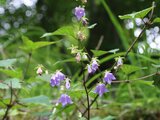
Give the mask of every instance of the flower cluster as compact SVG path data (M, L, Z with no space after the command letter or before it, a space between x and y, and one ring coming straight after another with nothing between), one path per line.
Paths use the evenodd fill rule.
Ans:
M63 82L65 79L65 85L66 89L69 89L70 87L70 80L71 79L67 78L66 77L62 72L58 70L57 72L56 70L56 73L52 75L50 82L50 84L53 88L55 86L60 86L62 80ZM62 94L58 101L58 102L62 104L63 107L67 105L68 104L72 104L73 103L70 97L71 96L69 96L66 94Z

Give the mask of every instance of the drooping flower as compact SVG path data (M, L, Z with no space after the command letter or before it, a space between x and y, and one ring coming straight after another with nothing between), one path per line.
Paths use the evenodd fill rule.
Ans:
M79 6L80 7L76 7L74 11L74 14L79 21L84 15L85 17L85 9L84 8Z
M58 79L57 78L55 74L53 75L52 76L50 82L51 86L54 87L55 86L59 86L60 84L60 80Z
M121 66L122 64L123 66L123 61L121 57L120 56L117 60L117 67Z
M114 75L111 73L107 71L106 70L105 75L103 81L106 83L111 84L112 80L115 80L116 79Z
M65 79L65 76L62 72L58 71L56 73L52 75L50 82L50 83L52 87L57 86L59 86L61 81Z
M36 72L38 75L42 75L43 70L41 69L43 68L39 67L38 68Z
M97 70L99 65L96 59L93 59L91 65L87 65L88 69L88 73L91 74L95 73Z
M70 81L67 77L66 81L66 85L65 83L66 89L68 89L70 88L70 82L68 81Z
M91 75L92 71L91 65L87 65L89 75L90 73Z
M92 62L92 67L93 73L97 70L99 65L98 64L96 60L94 59Z
M66 94L62 94L58 101L58 102L62 104L63 108L64 107L68 104L72 104L73 103L70 97L71 96L69 96Z
M101 83L97 85L95 91L94 92L98 94L99 94L100 98L105 92L109 92L107 88L106 90L105 84Z
M62 72L58 71L57 71L55 75L56 79L60 80L61 81L65 79L65 76Z

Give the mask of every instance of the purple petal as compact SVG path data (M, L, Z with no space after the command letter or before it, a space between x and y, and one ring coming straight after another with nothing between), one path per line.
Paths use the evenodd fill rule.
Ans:
M64 108L67 104L72 104L72 102L70 98L71 97L66 94L62 94L59 100L59 104L60 102Z
M74 14L79 21L84 15L85 17L85 9L82 7L76 7L74 11Z

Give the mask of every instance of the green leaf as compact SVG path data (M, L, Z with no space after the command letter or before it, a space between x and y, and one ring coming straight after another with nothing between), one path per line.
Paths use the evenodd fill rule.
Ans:
M119 51L119 49L114 49L112 50L107 51L110 53L117 53L115 52Z
M38 79L48 82L50 82L50 77L51 79L52 74L42 74L41 76L37 76L36 79Z
M125 64L124 63L121 67L121 70L128 75L129 74L135 72L139 70L145 69L147 68L143 68L131 65Z
M153 8L154 7L150 7L146 9L144 9L144 10L133 13L132 14L120 15L119 16L120 19L127 19L140 18L144 18Z
M20 46L20 48L28 52L30 52L39 48L50 45L55 43L57 42L48 42L44 41L36 42L31 41L28 37L24 36L22 36L22 38L24 45L22 46Z
M160 18L158 17L159 18L155 18L153 21L153 23L160 23Z
M77 97L75 98L81 98L85 93L86 92L82 89L76 90L71 89L73 90L69 91L69 94L71 98Z
M91 50L95 57L96 57L109 53L114 53L120 50L118 49L114 49L112 50L107 51L97 50Z
M1 83L0 84L0 89L9 89L11 87L14 89L20 89L21 88L21 84L19 80L20 79L12 78L14 79L9 79L4 81ZM10 87L9 88L9 86L10 86Z
M101 59L100 62L101 64L105 62L115 58L116 57L122 56L126 54L126 52L119 52L121 53L112 54Z
M62 27L51 33L45 33L41 38L49 36L59 35L63 35L67 36L72 37L74 38L75 34L74 36L74 30L72 26L65 26L63 27Z
M33 46L33 50L35 50L41 47L47 46L53 44L57 42L45 42L41 41L43 42L34 42Z
M48 105L50 105L49 98L47 96L41 95L39 96L28 98L26 98L20 99L20 102L24 103L35 104Z
M1 72L11 77L16 78L20 78L21 79L23 75L21 70L20 69L16 70L10 70L4 69L0 69L0 73Z
M16 59L7 59L5 60L0 60L0 67L9 67L13 65L16 61Z
M91 50L95 57L97 57L105 54L109 52L106 51L98 50Z

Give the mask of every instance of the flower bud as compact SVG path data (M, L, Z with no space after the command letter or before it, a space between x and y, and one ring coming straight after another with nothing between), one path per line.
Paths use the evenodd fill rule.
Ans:
M43 68L39 67L38 68L36 72L38 75L42 75L43 70L41 69Z
M75 58L77 62L80 62L81 58L81 56L79 52L77 53Z

